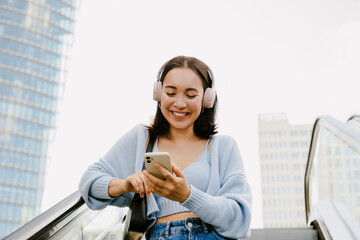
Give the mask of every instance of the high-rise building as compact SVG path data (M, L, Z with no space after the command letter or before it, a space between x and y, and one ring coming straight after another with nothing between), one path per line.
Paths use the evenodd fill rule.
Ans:
M262 192L263 218L265 228L286 227L301 227L306 226L304 195L304 178L313 124L301 125L290 125L285 114L262 114L258 116L258 129Z
M39 214L43 192L45 167L48 156L48 147L53 135L57 110L57 104L64 84L65 66L72 43L76 5L76 0L0 0L0 238Z

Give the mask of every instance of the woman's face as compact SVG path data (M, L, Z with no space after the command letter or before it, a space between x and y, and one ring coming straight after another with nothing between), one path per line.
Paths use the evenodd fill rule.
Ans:
M184 67L182 68L175 68L169 71L164 78L161 99L161 109L162 113L171 126L169 127L179 130L189 130L193 131L193 126L195 121L199 116L201 112L202 106L203 94L204 90L201 79L189 68Z

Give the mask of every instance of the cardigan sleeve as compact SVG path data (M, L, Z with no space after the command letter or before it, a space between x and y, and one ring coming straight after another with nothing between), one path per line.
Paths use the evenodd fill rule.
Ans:
M144 157L137 157L144 154L145 150L145 144L147 135L147 131L143 125L138 125L120 138L102 158L97 162L89 166L81 178L79 185L79 190L86 204L92 209L102 209L110 204L120 206L128 206L132 200L133 193L126 193L114 198L109 196L108 191L109 182L115 178L124 179L137 171L141 170L141 164L139 168L137 159L141 159Z
M249 235L249 231L251 216L251 205L252 199L251 190L245 175L242 161L239 150L235 141L229 137L224 137L218 145L218 148L214 150L215 153L210 158L218 158L218 165L212 163L217 161L212 161L211 167L218 171L219 181L210 181L210 188L215 189L211 194L207 190L206 194L195 187L191 185L191 192L189 198L181 204L200 217L205 222L214 226L215 230L223 236L231 238L241 238Z

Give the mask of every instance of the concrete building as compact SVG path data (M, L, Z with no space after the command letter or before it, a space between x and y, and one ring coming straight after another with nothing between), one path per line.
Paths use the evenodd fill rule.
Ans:
M258 119L259 150L261 173L262 193L263 219L265 228L285 227L301 227L306 226L304 196L304 177L313 124L295 125L290 125L287 118L286 114L259 114Z

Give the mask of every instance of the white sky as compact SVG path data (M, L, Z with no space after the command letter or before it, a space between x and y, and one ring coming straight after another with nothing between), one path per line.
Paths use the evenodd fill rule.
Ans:
M220 134L232 135L238 142L243 158L248 179L253 191L253 213L252 228L262 227L262 213L257 131L257 117L259 113L286 113L291 124L312 124L319 115L330 115L344 122L353 114L359 113L360 45L360 0L306 0L302 1L232 0L190 0L176 1L166 0L144 1L89 0L82 2L77 17L75 38L64 97L59 107L60 114L57 123L56 137L51 152L51 159L47 170L43 209L48 208L76 190L81 175L91 163L99 160L118 138L138 123L146 123L155 112L156 104L152 99L152 88L158 70L165 61L177 55L187 55L196 57L207 63L213 69L219 101L218 123Z

